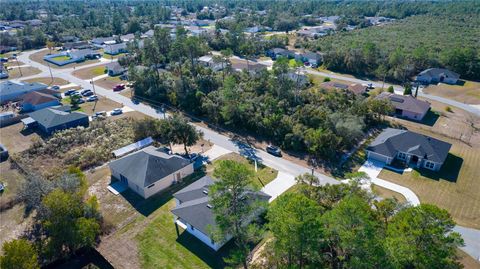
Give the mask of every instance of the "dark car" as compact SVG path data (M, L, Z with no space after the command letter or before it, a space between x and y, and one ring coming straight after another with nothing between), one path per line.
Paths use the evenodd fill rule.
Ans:
M72 89L65 91L64 95L67 96L69 96L76 92L76 90L75 89Z
M87 91L81 94L86 97L88 96L92 96L94 93L91 91Z
M113 89L113 91L121 91L125 89L125 85L123 84L120 84L116 85Z
M270 145L266 147L266 151L270 154L275 156L280 157L282 156L281 150L277 147Z

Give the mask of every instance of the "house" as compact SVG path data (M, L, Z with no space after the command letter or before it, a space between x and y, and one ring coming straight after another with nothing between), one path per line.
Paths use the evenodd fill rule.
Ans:
M445 83L455 85L458 81L460 77L460 75L454 72L447 69L439 68L431 68L423 71L417 75L416 80L416 81L427 84L438 83Z
M135 39L135 35L133 33L129 33L131 34L121 35L120 38L121 41L126 43L134 40Z
M319 66L323 60L323 58L320 54L312 52L306 52L302 54L301 53L302 60L310 65L310 66L315 68Z
M38 91L33 91L35 92L30 92L22 96L21 107L22 112L25 112L36 111L44 108L61 105L61 104L60 100L56 97L47 93L40 92Z
M177 206L171 211L174 216L175 224L178 232L178 226L183 228L215 251L218 251L232 236L227 236L223 241L217 242L213 239L211 235L216 225L212 204L209 204L210 199L208 195L210 188L214 183L214 179L209 176L205 176L179 191L173 195ZM245 194L246 197L253 202L257 201L267 203L270 198L270 196L260 191L256 192L252 191ZM255 215L251 218L258 216L264 209L263 207L260 211L255 213Z
M112 63L108 63L105 68L106 68L107 72L109 76L117 76L123 74L126 70L127 69L123 67L117 62L110 62Z
M327 82L321 83L321 87L325 89L332 90L342 90L351 92L357 95L362 95L366 93L368 89L368 86L366 86L359 84L355 83L351 84L347 84L331 81Z
M71 112L70 106L58 106L56 107L50 107L41 109L31 113L29 113L29 117L21 120L24 124L25 128L36 127L46 134L50 135L57 131L58 131L70 128L74 128L78 126L89 127L89 117L85 113L79 112Z
M242 59L232 59L230 60L232 69L237 72L247 71L252 74L258 73L262 70L267 69L267 66L253 61L249 61Z
M90 48L93 47L86 41L78 41L74 42L67 42L62 45L62 50L71 50L75 49L78 50Z
M0 83L0 104L3 104L7 102L20 100L23 95L30 92L43 90L47 89L47 85L42 83L32 82L34 83L29 83L9 81L5 81Z
M118 44L108 44L104 45L104 52L107 54L112 55L116 55L118 54L127 52L127 44L125 43L120 43Z
M415 167L420 168L424 168L435 171L439 170L445 161L451 148L451 144L431 137L406 130L387 128L367 147L367 157L370 159L379 161L390 165L393 160L399 160Z
M413 120L420 121L423 119L430 109L430 103L426 101L420 100L410 95L401 95L385 92L383 92L377 96L376 99L383 100L389 100L395 109L395 116L407 118Z
M97 46L98 47L100 47L106 44L115 44L116 42L116 41L115 37L100 37L92 39L91 43Z
M101 53L98 52L91 49L80 49L82 50L77 50L69 52L68 53L71 59L77 62L79 62L83 61L87 59L94 59L101 58Z
M180 156L167 154L152 146L150 146L111 162L109 166L112 176L122 182L139 195L146 199L155 194L167 188L173 184L180 181L187 176L194 172L193 163L186 159Z
M198 58L198 62L202 65L210 68L214 71L219 71L224 69L227 65L227 63L217 62L215 62L214 57L213 55L206 55Z
M60 42L65 43L69 42L73 43L79 41L79 38L75 36L69 35L64 35L66 36L61 36L60 38Z
M273 59L271 60L275 60L280 57L290 58L294 58L295 57L295 53L292 51L281 48L274 48L268 51L267 50L267 55Z

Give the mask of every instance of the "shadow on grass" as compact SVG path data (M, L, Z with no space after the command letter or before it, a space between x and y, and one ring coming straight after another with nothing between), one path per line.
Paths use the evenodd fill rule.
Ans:
M178 236L176 241L196 256L206 263L209 267L214 268L225 268L226 264L223 259L228 256L229 252L235 247L232 239L229 242L216 252L187 231L184 231Z
M152 196L147 199L142 198L142 197L133 191L128 189L120 194L141 214L145 216L148 216L156 210L165 204L173 198L173 194L190 184L197 180L205 175L205 171L202 169L197 171L196 171L191 175L183 179L182 182L173 185L168 188L167 189Z
M422 168L420 169L415 169L419 174L427 178L435 180L445 180L454 183L458 180L459 173L463 163L463 158L457 156L449 153L441 169L437 172Z
M437 112L430 110L428 112L420 123L430 126L434 126L440 116L441 115Z

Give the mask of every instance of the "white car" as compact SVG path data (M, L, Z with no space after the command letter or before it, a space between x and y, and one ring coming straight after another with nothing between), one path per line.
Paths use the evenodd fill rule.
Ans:
M86 99L88 103L89 102L93 102L98 100L98 96L94 95L93 95L91 96L90 96Z
M110 112L110 115L114 116L115 115L119 115L123 113L122 109L120 108L116 108Z

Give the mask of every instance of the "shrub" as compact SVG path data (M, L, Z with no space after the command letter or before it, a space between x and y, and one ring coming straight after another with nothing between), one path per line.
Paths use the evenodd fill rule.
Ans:
M453 111L451 107L449 106L448 106L444 109L448 112L453 113Z
M325 77L323 81L326 82L328 82L332 80L328 77Z

